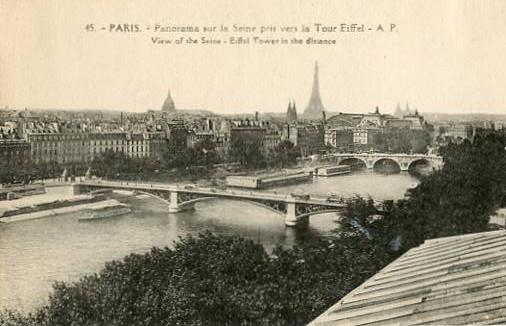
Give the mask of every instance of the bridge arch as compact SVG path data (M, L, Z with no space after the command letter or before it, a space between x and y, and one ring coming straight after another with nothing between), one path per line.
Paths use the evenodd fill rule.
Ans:
M338 160L338 164L341 165L349 165L353 168L358 169L356 168L361 168L365 169L368 167L367 164L366 160L362 159L364 158L356 157L346 157Z
M286 207L278 207L278 209L275 208L259 201L251 200L243 198L224 197L214 196L205 196L178 203L178 206L182 209L188 208L192 207L195 203L203 201L220 200L225 200L239 202L249 203L262 208L267 209L278 214L282 215L286 213Z
M409 162L408 166L408 170L412 170L415 166L421 163L431 168L434 168L434 163L430 160L426 158L421 157L413 160Z
M103 193L107 191L113 192L115 190L125 190L130 191L134 194L144 194L152 198L159 200L168 205L170 204L170 201L163 197L163 195L158 195L149 191L142 190L136 189L127 189L129 188L124 189L117 187L112 187L106 184L92 185L82 185L76 184L79 188L79 193L82 193L83 189L86 192L93 194L98 194ZM153 190L153 192L155 191L157 190Z
M155 194L145 191L139 190L133 190L134 194L136 193L140 194L144 194L154 199L161 201L166 204L169 205L170 205L170 201L169 201L161 196L159 196Z
M401 163L395 159L394 158L386 157L381 157L379 158L373 162L372 166L373 170L377 170L382 166L389 165L394 167L395 172L400 172L402 169Z

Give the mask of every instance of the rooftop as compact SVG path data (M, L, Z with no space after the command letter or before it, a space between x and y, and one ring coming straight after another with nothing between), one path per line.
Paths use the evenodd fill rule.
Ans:
M351 292L308 325L314 326L333 325L422 325L502 324L506 323L506 230L502 230L429 240L417 247L410 250Z

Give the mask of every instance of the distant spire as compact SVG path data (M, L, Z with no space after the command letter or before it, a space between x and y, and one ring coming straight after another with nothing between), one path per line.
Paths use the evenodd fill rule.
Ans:
M375 114L380 114L379 109L379 108L377 105L375 109Z
M322 116L322 112L325 110L320 96L319 83L319 73L318 62L315 62L312 91L309 102L303 114L309 117L318 118Z
M399 102L398 101L396 108L394 112L394 116L397 117L401 118L403 115L401 107Z
M286 117L286 119L288 123L292 123L297 121L297 117L295 100L290 99Z
M176 111L175 104L171 96L170 90L169 88L167 95L167 96L162 106L162 111L169 112L174 112Z

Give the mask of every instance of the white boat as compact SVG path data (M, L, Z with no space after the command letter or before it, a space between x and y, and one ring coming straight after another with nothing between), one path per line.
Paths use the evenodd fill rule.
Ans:
M350 166L346 165L336 165L338 166L333 166L319 167L318 170L318 176L333 176L338 175L351 173L351 169Z
M130 213L131 209L124 204L117 205L111 206L95 209L91 209L84 212L84 216L79 218L79 221L86 221L105 218L123 215Z

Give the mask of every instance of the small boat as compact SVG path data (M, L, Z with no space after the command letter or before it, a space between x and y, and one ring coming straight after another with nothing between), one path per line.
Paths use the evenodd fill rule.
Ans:
M79 218L79 221L86 221L99 219L123 215L130 213L131 209L124 204L116 205L96 209L92 209L85 212L85 216Z

